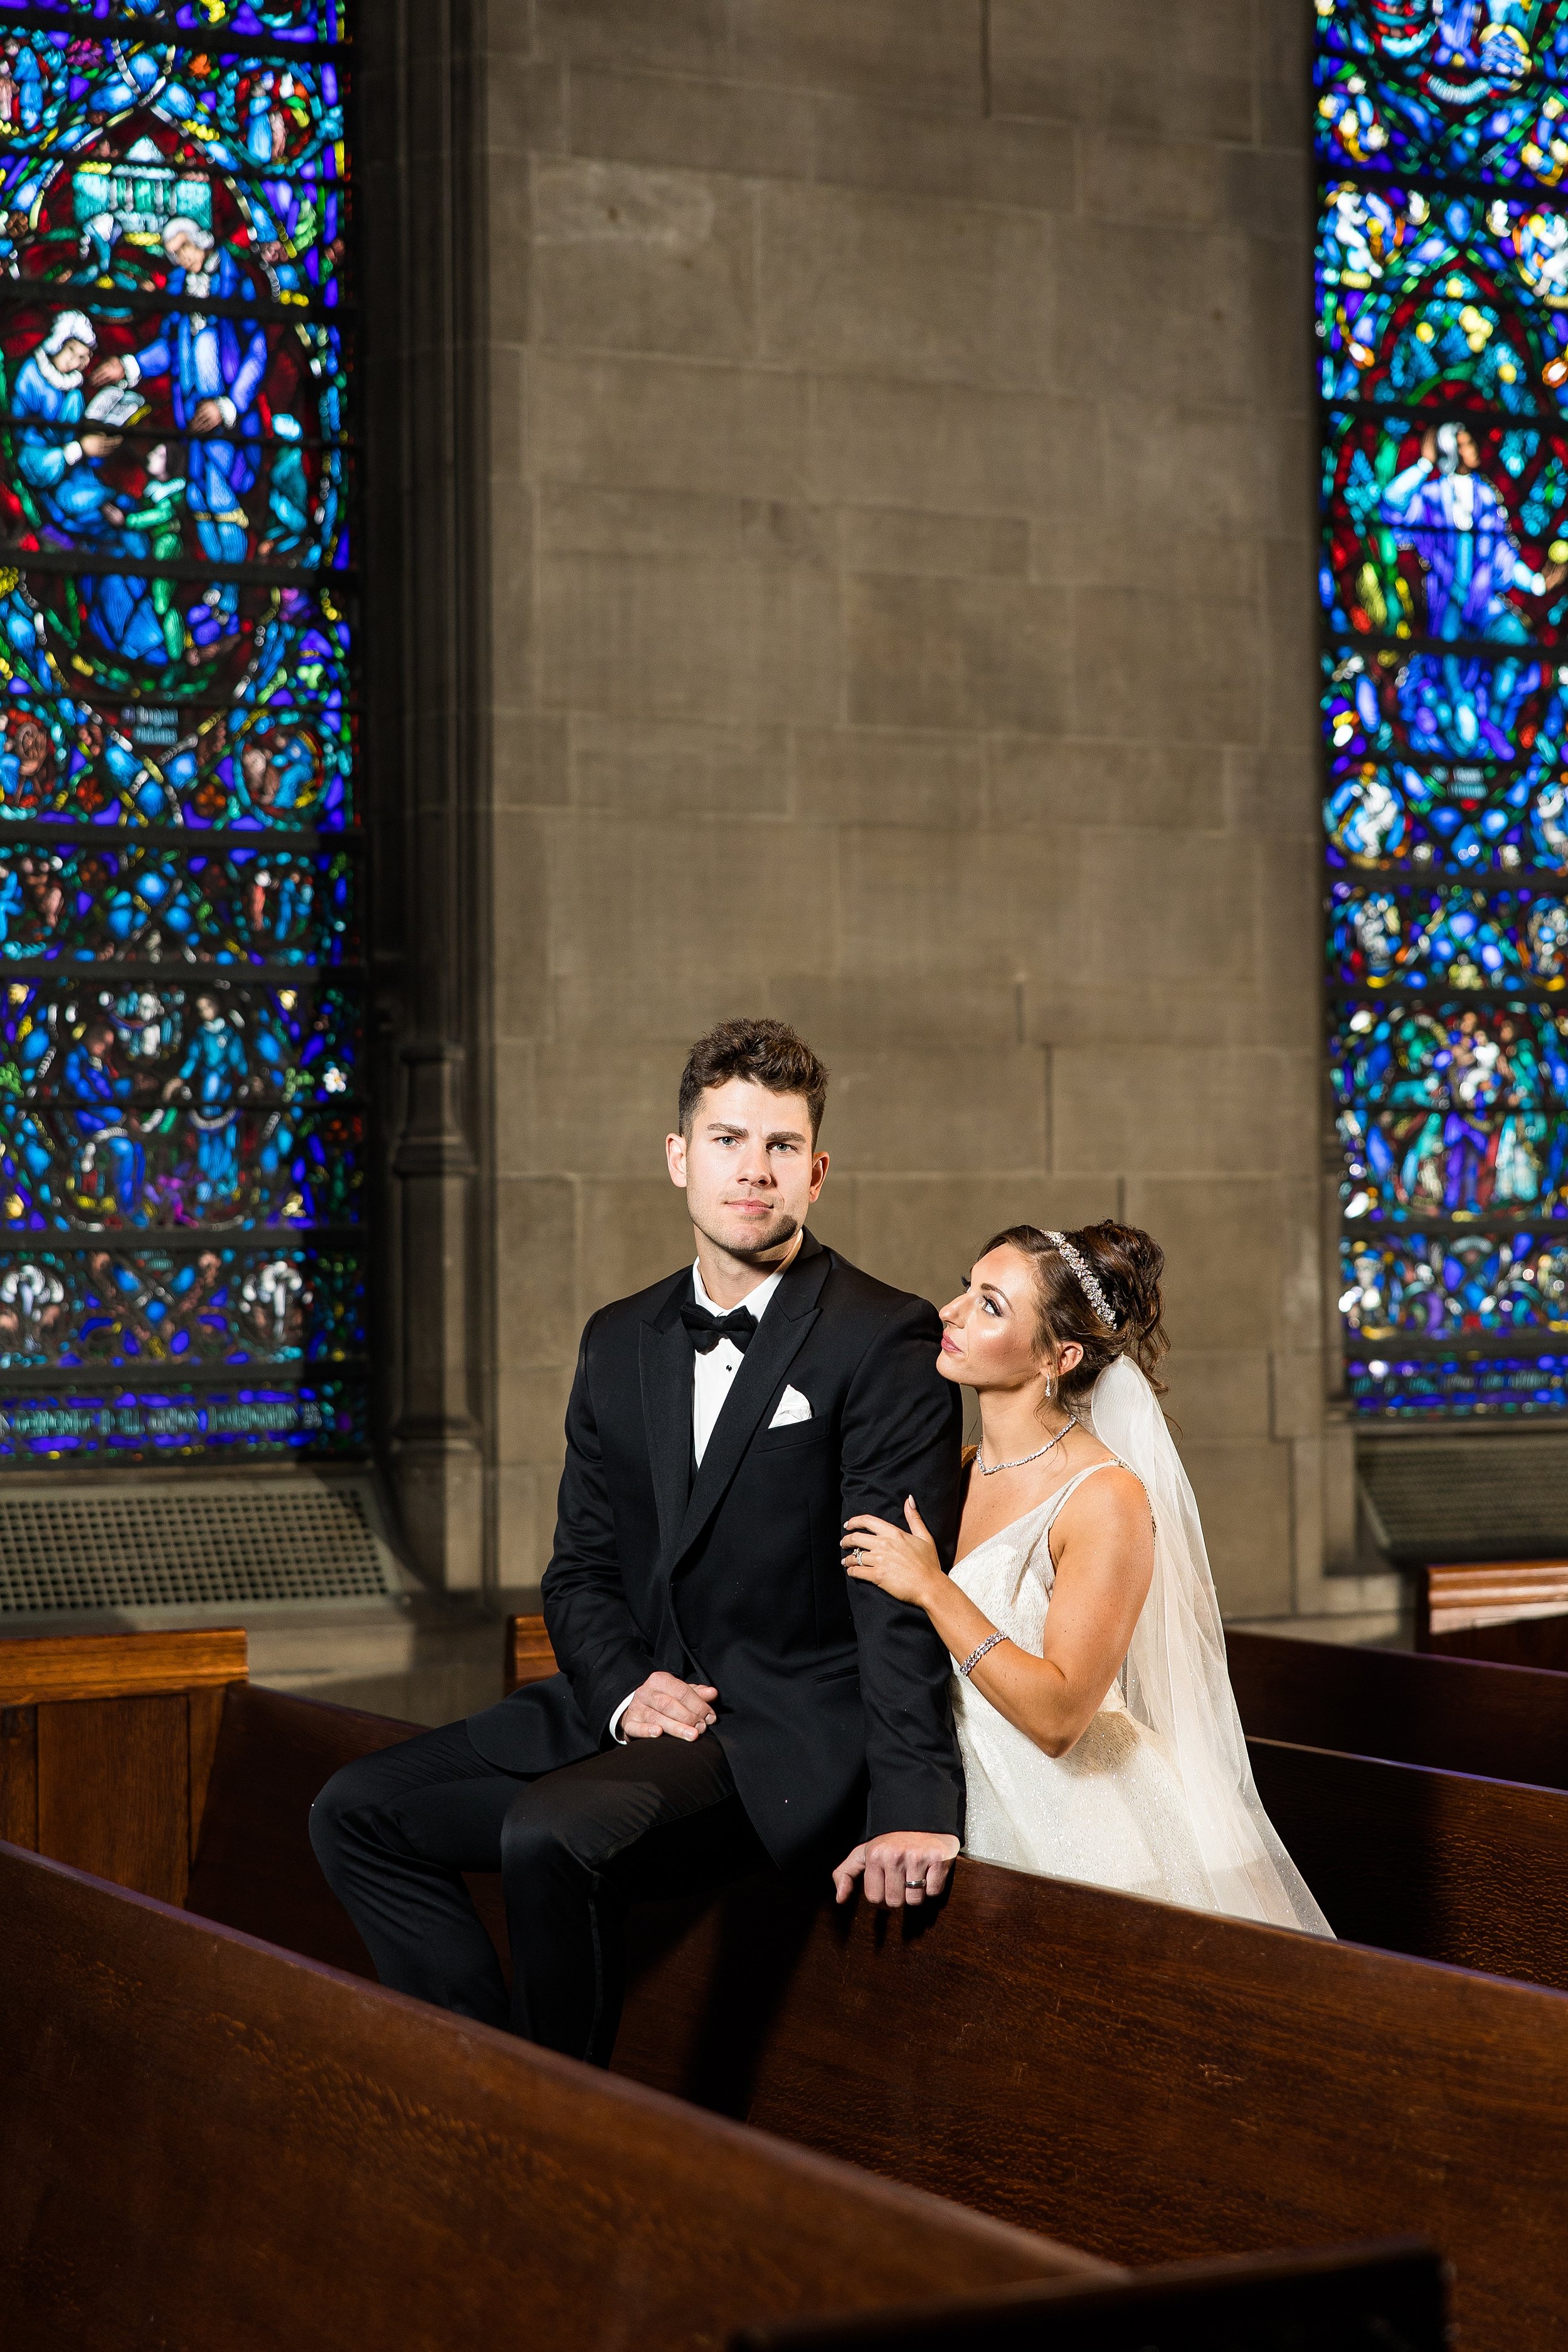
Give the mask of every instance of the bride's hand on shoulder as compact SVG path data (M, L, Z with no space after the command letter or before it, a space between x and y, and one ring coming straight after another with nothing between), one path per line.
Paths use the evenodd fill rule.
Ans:
M944 1580L935 1543L926 1528L911 1496L906 1499L904 1529L869 1514L859 1514L846 1521L841 1544L847 1573L854 1580L873 1582L897 1600L924 1607L933 1591Z

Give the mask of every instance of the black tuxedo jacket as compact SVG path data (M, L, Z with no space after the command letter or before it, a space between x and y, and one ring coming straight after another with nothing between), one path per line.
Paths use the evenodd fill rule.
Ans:
M846 1517L868 1510L899 1525L911 1492L948 1565L958 1519L962 1412L959 1395L935 1370L941 1325L930 1304L873 1280L807 1235L784 1276L733 1380L699 1468L692 1474L693 1349L679 1309L693 1296L689 1268L596 1313L585 1328L570 1401L554 1552L542 1583L545 1621L563 1671L469 1719L468 1733L483 1757L510 1770L535 1774L582 1759L605 1745L613 1711L656 1668L717 1687L716 1727L751 1822L777 1862L787 1863L846 1823L851 1836L914 1830L963 1834L963 1785L949 1702L949 1655L922 1612L846 1575L838 1542ZM809 1401L811 1420L769 1428L786 1383Z

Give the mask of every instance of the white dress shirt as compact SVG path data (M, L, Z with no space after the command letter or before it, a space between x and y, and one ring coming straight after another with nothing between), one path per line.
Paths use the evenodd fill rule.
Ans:
M722 1336L710 1350L694 1354L692 1428L694 1457L699 1466L743 1356L731 1339ZM764 1279L738 1304L752 1314L759 1325L782 1279L782 1269ZM705 1289L699 1265L694 1262L692 1276L696 1305L717 1317L728 1311L718 1307Z
M692 1405L692 1442L696 1464L700 1465L714 1427L729 1394L734 1375L744 1358L729 1337L721 1337L709 1351L694 1351ZM760 1324L778 1287L784 1269L781 1268L759 1283L738 1305L746 1308ZM695 1304L718 1317L728 1311L717 1306L705 1288L699 1262L693 1261L692 1276ZM622 1700L610 1719L610 1736L618 1744L626 1744L619 1725L635 1692Z

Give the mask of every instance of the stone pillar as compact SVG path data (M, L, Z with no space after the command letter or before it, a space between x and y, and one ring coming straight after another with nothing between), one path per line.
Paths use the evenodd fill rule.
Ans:
M405 1120L393 1167L400 1188L403 1316L402 1406L391 1440L390 1466L405 1538L424 1571L449 1590L474 1590L483 1580L485 1512L483 1433L473 1412L475 1316L470 1277L475 1238L470 1230L476 1160L461 1116L462 1046L448 1040L412 1043L402 1053L408 1073Z
M487 1198L489 814L487 311L490 264L484 170L484 86L474 0L372 0L362 28L365 294L358 368L365 427L365 791L375 870L374 962L380 1100L395 1109L382 1129L379 1369L384 1455L409 1554L425 1576L449 1590L476 1591L485 1582L489 1255Z

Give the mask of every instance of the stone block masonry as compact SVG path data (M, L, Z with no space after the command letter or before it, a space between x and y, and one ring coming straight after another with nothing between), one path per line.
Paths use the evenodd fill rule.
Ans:
M547 1558L563 1402L581 1323L596 1305L679 1263L688 1234L659 1157L685 1046L713 1018L755 1009L796 1020L833 1068L821 1234L878 1274L942 1299L988 1231L1016 1217L1068 1226L1109 1213L1147 1223L1169 1252L1174 1396L1226 1606L1254 1618L1385 1605L1392 1595L1322 1573L1349 1546L1349 1436L1331 1421L1320 1208L1321 1142L1310 456L1308 16L1279 0L494 0L486 62L491 340L494 1025L493 1579L527 1586Z

